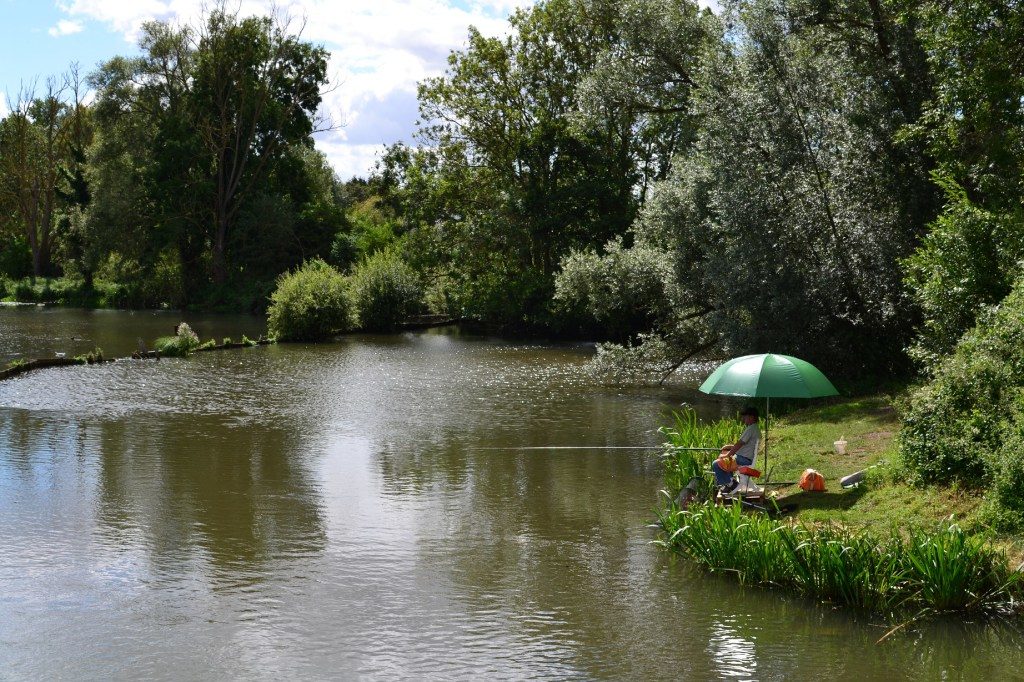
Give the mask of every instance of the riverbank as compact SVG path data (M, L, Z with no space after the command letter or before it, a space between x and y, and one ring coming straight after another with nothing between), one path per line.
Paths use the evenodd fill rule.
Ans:
M769 436L769 461L772 481L797 481L805 468L814 468L826 478L826 491L818 493L803 492L795 485L779 488L780 502L798 505L791 517L811 523L837 522L858 528L882 531L891 529L894 523L934 524L944 520L953 520L970 533L988 530L981 514L982 492L941 486L915 487L905 483L895 443L899 420L895 404L900 394L894 392L860 397L794 411L773 424ZM866 480L860 486L844 489L839 484L839 478L861 470L867 470ZM1008 545L1024 548L1024 539L1004 534L1000 539ZM833 442L842 438L847 441L845 455L835 453Z
M995 533L986 525L982 490L932 486L920 488L907 485L894 438L900 425L896 407L899 391L837 401L793 411L771 424L768 459L772 482L789 484L770 487L783 514L779 520L717 507L700 506L679 512L673 505L661 515L662 541L711 571L723 571L745 583L787 588L820 600L893 615L932 612L1013 609L1023 590L1016 568L1024 554L1024 537ZM826 479L826 492L802 492L795 483L806 468L817 469ZM671 489L691 467L670 459L665 479ZM858 471L867 471L864 481L856 487L842 489L838 479ZM832 442L842 439L848 442L844 454L836 453ZM710 432L723 426L719 423L698 427ZM685 463L689 453L672 456Z

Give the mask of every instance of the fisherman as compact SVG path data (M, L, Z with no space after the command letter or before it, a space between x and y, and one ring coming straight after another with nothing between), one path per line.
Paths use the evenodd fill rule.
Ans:
M747 407L740 414L740 419L746 426L739 440L734 444L723 449L722 454L712 463L712 467L717 485L729 493L737 486L738 481L734 480L732 470L727 470L723 460L730 457L734 458L737 467L751 466L755 459L760 438L758 410L754 407Z

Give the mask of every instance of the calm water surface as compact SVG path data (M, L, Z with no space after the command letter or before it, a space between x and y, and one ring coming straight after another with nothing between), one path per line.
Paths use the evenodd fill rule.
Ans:
M702 575L650 545L652 510L658 502L659 476L656 453L633 450L512 450L537 445L654 445L665 409L695 396L686 386L625 391L598 386L583 371L590 347L549 346L432 333L357 338L322 346L285 345L161 360L46 370L0 384L0 679L450 678L635 679L1002 679L1024 672L1020 634L1005 627L946 622L907 632L876 646L884 624ZM98 346L120 355L173 330L177 314L0 310L0 355L7 358L78 352ZM252 317L190 317L203 336L258 336L262 322ZM706 413L729 408L705 403Z

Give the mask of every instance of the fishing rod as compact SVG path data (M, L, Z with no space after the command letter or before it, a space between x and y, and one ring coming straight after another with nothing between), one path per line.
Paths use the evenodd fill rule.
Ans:
M662 445L654 446L591 446L587 445L553 446L519 446L497 447L477 447L472 449L477 450L518 451L545 450L658 450L666 448ZM711 451L718 452L721 448L700 448L692 447L684 448L672 447L671 449L677 451Z

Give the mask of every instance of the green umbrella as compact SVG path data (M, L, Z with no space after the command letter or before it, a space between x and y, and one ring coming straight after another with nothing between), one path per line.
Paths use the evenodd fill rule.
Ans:
M768 418L771 398L812 398L838 395L838 391L820 371L808 362L789 356L773 354L761 354L738 357L728 361L716 369L700 387L700 391L709 394L761 398L766 398L765 459L764 469L768 472Z

